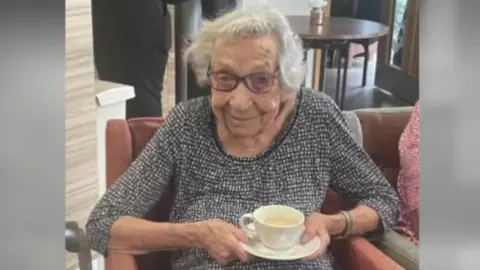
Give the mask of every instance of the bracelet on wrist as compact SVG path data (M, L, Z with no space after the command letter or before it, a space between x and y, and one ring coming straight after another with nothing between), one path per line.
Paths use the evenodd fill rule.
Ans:
M350 234L351 230L352 232L353 223L351 214L347 211L342 211L338 213L343 216L345 220L345 226L343 230L339 235L333 236L333 238L338 239L343 239L347 238Z

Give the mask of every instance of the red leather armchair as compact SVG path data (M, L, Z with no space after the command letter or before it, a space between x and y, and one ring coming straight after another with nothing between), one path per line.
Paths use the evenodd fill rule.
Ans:
M396 187L396 177L399 171L398 146L399 138L408 121L410 114L409 110L391 113L382 111L356 111L361 123L364 137L364 146L372 158L383 171L391 183ZM143 118L128 120L112 120L108 122L106 133L106 161L107 185L110 186L127 168L143 148L163 122L161 118ZM385 255L362 237L355 237L350 239L333 241L330 249L343 270L392 270L403 269L391 259ZM170 260L168 252L156 252L150 254L133 257L129 255L112 253L106 260L106 270L170 270ZM146 218L155 221L167 221L172 198L171 191L168 191L158 204L148 214ZM327 194L323 211L327 213L336 211L340 208L347 207L339 195L332 191Z

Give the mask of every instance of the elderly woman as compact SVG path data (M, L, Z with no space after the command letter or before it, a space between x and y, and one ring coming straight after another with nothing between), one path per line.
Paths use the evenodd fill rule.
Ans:
M277 11L268 7L252 7L230 13L206 25L186 53L200 83L211 85L212 97L203 97L187 101L175 107L169 114L165 122L131 166L106 193L92 212L87 225L93 248L106 256L113 252L137 254L157 250L175 250L171 263L174 269L219 269L228 262L228 269L334 269L333 256L326 250L332 236L345 236L373 231L382 232L390 228L397 221L398 199L395 192L349 131L340 111L330 98L320 92L300 89L304 76L303 50L301 42L290 28L286 18ZM318 235L323 245L316 253L304 260L286 261L250 260L240 243L247 241L245 233L237 226L239 217L261 206L272 204L288 205L300 210L308 217L302 241L306 242ZM163 193L170 185L175 188L175 199L168 222L161 223L141 219L159 200ZM350 211L327 215L319 212L329 186L358 205Z

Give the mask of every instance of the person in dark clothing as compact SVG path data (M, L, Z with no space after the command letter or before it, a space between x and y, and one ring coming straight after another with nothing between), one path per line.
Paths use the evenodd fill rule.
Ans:
M198 32L202 27L204 20L211 21L219 17L236 9L237 7L237 0L201 0L197 5L193 5L193 8L200 7L201 11L200 14L201 14L200 18L197 18L196 14L189 14L190 20L193 20L193 25L197 26L192 28L194 29L189 29L190 33L189 37L186 37L187 43L191 43ZM186 75L188 92L187 97L189 99L196 98L202 96L209 96L211 92L210 86L206 85L202 85L197 82L197 79L193 69L190 64L186 63L186 67L187 73ZM194 30L193 32L190 30Z
M162 115L161 95L168 58L169 51L172 45L172 25L170 15L166 4L180 4L186 0L92 0L92 7L95 65L100 79L134 86L136 97L127 101L126 118L145 117L156 117Z

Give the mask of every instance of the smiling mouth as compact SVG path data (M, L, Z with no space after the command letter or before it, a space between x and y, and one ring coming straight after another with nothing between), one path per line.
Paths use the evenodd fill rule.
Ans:
M243 122L248 121L253 119L255 117L246 118L242 118L231 116L230 116L233 120Z

